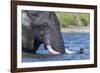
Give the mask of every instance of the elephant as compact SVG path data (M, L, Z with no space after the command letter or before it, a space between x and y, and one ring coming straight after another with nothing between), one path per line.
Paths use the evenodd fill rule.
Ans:
M40 11L26 10L22 10L21 15L22 32L22 49L23 51L36 54L36 52L41 44L44 44L44 48L48 50L50 53L55 54L64 54L66 52L65 49L64 42L61 31L60 24L60 23L55 13L54 12L44 11ZM73 53L71 52L67 50L68 53Z

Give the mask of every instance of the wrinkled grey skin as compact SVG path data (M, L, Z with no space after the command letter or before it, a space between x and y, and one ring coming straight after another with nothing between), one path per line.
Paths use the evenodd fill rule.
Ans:
M43 43L44 44L44 48L48 48L45 46L50 45L51 45L52 48L56 51L62 53L60 54L65 53L65 48L63 39L60 28L60 24L57 18L55 13L53 12L40 11L36 11L28 10L29 11L25 10L22 10L22 14L21 19L22 23L21 21L22 25L22 45L23 51L29 52L32 53L36 53L36 52L40 45L41 44Z

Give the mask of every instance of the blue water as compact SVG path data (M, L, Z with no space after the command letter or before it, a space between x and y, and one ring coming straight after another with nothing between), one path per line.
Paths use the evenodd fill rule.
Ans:
M67 60L65 61L70 60L83 60L91 58L90 57L90 44L89 46L90 42L90 37L89 33L62 33L65 45L65 48L69 48L67 49L77 52L81 49L79 48L84 48L85 49L83 53L81 55L80 53L74 54L68 54L54 55L50 55L48 54L48 50L45 50L42 44L41 46L40 46L37 52L37 53L41 55L38 56L34 56L36 57L32 56L27 56L22 58L22 62L37 62L42 61L40 62L44 61L42 62L47 61L62 61Z

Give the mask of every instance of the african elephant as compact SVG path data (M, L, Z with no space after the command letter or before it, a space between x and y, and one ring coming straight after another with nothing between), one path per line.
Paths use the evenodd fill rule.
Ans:
M60 24L55 13L54 12L42 11L25 10L22 10L21 16L22 32L22 45L23 51L26 51L32 53L36 53L37 49L39 48L40 44L44 44L44 48L46 48L50 52L54 54L61 54L65 53L65 50L64 41L61 33Z

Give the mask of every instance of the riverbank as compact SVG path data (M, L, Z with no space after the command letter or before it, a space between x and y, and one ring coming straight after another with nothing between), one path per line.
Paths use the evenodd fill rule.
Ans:
M90 30L90 28L88 27L82 26L84 27L75 26L77 27L73 26L71 27L61 28L61 32L89 32Z

